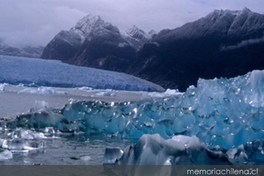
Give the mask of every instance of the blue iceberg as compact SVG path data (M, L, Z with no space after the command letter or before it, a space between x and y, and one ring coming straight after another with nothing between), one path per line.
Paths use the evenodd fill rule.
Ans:
M224 78L209 80L199 79L197 87L191 86L183 93L176 93L168 97L150 98L146 98L138 102L115 102L87 101L71 102L65 105L64 109L56 110L47 109L40 111L35 111L19 116L14 120L5 122L5 126L10 129L18 127L39 130L51 127L62 132L70 132L76 134L82 133L89 134L106 134L107 136L116 137L140 141L131 149L123 152L114 149L118 156L106 154L106 163L112 163L116 161L120 163L125 163L142 164L146 163L155 164L178 164L177 157L179 153L184 158L194 157L192 160L180 158L179 163L208 163L212 157L219 158L219 163L226 162L233 164L264 164L263 142L264 134L264 71L255 70L247 74L229 79ZM192 147L189 153L180 153L186 150L180 141L177 145L174 154L155 155L161 150L161 146L166 147L171 146L177 139L195 141L196 147ZM138 157L143 157L143 160L130 160L131 156L128 153L134 152L143 150ZM149 146L148 150L136 149L143 144ZM196 154L203 156L204 160L197 160ZM144 156L153 155L154 160L149 160ZM145 134L151 135L146 138ZM149 143L146 141L154 141ZM113 149L109 149L110 153Z
M181 94L175 94L175 97L142 100L141 102L127 102L115 103L117 102L108 103L99 101L93 102L75 102L67 104L61 111L62 115L72 124L74 123L78 129L88 133L105 133L126 138L133 138L138 139L144 134L160 134L163 138L167 139L175 135L179 135L196 136L211 147L218 145L226 150L264 137L264 71L254 71L245 75L234 78L228 79L223 78L210 80L199 79L197 87L192 86L187 89L187 91Z

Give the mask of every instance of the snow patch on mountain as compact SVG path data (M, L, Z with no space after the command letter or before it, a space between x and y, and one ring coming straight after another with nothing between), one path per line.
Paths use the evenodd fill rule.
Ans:
M258 30L263 30L264 34L264 19L263 15L250 11L247 7L242 10L215 10L204 17L198 20L193 22L187 23L181 27L177 28L173 30L163 30L155 37L154 37L156 41L170 41L180 39L193 39L206 36L206 37L210 36L215 37L219 36L221 37L225 36L229 36L233 38L239 38L242 36L251 36L251 34ZM256 38L260 38L262 36L256 36Z
M66 42L71 44L74 46L83 44L86 38L89 40L89 37L91 37L94 35L102 35L106 34L110 32L113 32L117 34L120 34L119 29L115 26L110 23L103 21L100 16L94 16L90 14L78 21L74 27L73 27L68 31L63 30L58 34L57 34L55 38L58 38L65 41Z
M230 45L221 47L221 51L226 51L240 48L250 45L254 44L258 44L259 43L264 42L264 35L263 37L256 39L243 40L243 41L238 43L234 45Z
M131 45L132 46L136 48L136 49L140 49L147 41L151 39L156 32L153 30L152 30L148 33L147 33L141 29L140 30L137 26L133 25L132 27L127 30L123 33L123 38L125 38Z

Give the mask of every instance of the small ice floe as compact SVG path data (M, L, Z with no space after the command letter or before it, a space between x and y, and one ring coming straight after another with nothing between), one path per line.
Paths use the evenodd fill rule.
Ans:
M11 153L9 150L4 149L0 149L0 161L5 160L12 159L13 157L12 151Z
M79 87L75 89L82 90L93 90L93 88L89 87Z
M111 91L105 91L97 93L96 92L95 96L104 96L109 97L116 96L116 94Z
M48 138L43 134L45 133L40 132L36 132L29 130L19 128L17 129L7 135L13 139L24 139L29 140L40 139L44 139Z
M36 88L26 88L18 92L19 94L22 93L37 94L42 95L46 95L61 94L66 94L65 92L56 90L54 88L48 87L40 87Z
M213 164L217 165L220 164L230 165L231 164L226 156L222 152L218 151L214 151L207 148L206 145L195 136L190 137L188 136L178 135L166 140L158 134L152 135L143 135L136 144L126 147L124 151L118 148L108 148L105 150L104 161L103 159L104 164L109 164L132 165L175 165L186 164L184 165L200 164L204 165Z
M143 93L141 98L142 100L152 98L158 98L171 97L179 95L180 95L184 94L181 92L180 93L178 89L168 89L164 92L145 92Z
M43 149L45 145L43 141L38 142L38 141L25 140L20 138L21 139L14 138L16 139L6 139L2 141L2 148L5 149L6 149L14 153L26 153L32 151Z
M0 92L4 92L5 91L5 87L9 84L6 83L2 83L4 84L0 84Z
M87 162L91 160L91 157L89 156L83 156L79 158L81 159L80 160Z

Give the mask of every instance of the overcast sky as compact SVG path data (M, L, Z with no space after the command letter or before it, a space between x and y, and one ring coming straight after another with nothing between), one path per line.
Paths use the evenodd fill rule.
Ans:
M153 29L157 31L167 28L172 29L180 26L187 22L190 22L198 19L206 15L216 9L221 9L240 10L246 7L255 12L264 13L264 0L0 0L0 39L11 45L40 45L44 46L61 30L67 30L76 24L76 22L84 16L88 14L99 15L104 20L117 26L120 30L122 32L134 25L148 32L149 30Z

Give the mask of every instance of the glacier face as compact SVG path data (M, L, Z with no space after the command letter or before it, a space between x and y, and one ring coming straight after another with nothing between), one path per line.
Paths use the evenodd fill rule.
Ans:
M190 86L185 93L174 92L170 90L166 91L172 96L164 98L160 96L157 98L151 98L147 96L139 102L115 102L87 101L71 102L65 105L64 109L56 110L47 109L37 110L35 109L27 114L23 114L12 120L1 122L7 129L23 128L41 131L51 127L55 130L68 133L77 134L83 133L88 134L105 134L112 137L117 137L134 140L140 140L136 144L122 151L118 149L109 149L105 156L105 163L132 164L177 164L181 163L190 164L206 163L210 162L212 158L217 159L216 164L264 164L264 147L263 143L264 133L264 116L263 118L264 106L263 98L264 92L264 71L255 70L245 75L229 79L224 78L209 80L199 79L196 87ZM151 156L153 160L149 160L147 156ZM171 153L166 153L169 151L176 151ZM134 156L140 159L137 160Z
M85 86L93 88L102 89L131 90L159 91L164 90L160 86L127 74L82 67L73 66L56 61L51 61L33 58L25 58L5 56L0 56L0 83L4 83L17 84L21 83L26 84L32 84L36 86L43 86L66 87L80 87Z

